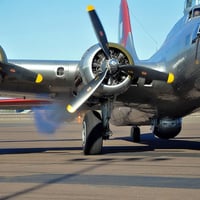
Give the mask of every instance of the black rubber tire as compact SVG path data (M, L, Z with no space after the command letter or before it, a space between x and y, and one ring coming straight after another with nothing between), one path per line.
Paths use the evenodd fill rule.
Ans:
M84 155L93 155L100 154L102 153L103 139L103 125L102 123L100 114L96 111L88 111L85 115L84 119L83 120L82 140L83 151Z
M136 143L140 143L141 139L140 134L140 128L136 126L133 126L131 129L131 135L132 141Z
M155 126L153 134L159 138L161 139L165 139L167 140L175 138L180 132L181 131L181 127L179 127L175 129L170 129L172 130L168 129L167 131L160 129L156 127Z

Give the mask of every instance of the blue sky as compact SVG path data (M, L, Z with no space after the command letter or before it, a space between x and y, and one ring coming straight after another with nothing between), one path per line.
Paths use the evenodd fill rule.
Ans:
M89 47L97 42L93 29L85 8L89 3L94 5L105 29L109 41L114 42L118 42L118 20L120 0L34 0L0 0L0 6L1 10L0 15L0 44L5 50L8 58L12 58L65 60L79 60L83 54ZM144 59L150 57L161 45L167 34L175 23L183 14L184 0L169 0L165 1L157 0L128 0L129 4L132 27L136 49L140 58Z

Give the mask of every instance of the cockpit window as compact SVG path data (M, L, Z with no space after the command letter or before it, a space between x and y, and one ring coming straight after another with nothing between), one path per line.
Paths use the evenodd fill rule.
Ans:
M200 8L195 8L193 12L193 17L199 17L200 15Z
M185 6L186 8L190 8L192 5L193 1L191 0L187 0L185 4L187 4Z
M189 15L188 19L191 20L193 18L200 17L200 7L196 7L198 8L195 8L189 12Z
M188 13L190 10L196 6L200 5L200 0L185 0L185 2L184 13Z

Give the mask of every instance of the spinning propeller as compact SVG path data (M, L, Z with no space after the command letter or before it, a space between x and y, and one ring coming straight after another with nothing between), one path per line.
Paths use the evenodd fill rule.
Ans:
M106 66L102 67L102 71L104 72L101 72L91 81L84 87L78 95L74 98L70 104L68 104L66 108L68 112L73 113L90 98L93 94L98 88L104 80L107 75L108 75L112 78L113 72L114 74L117 70L125 72L130 78L130 79L134 77L134 78L141 77L146 78L150 80L158 80L165 81L168 83L172 83L174 80L174 75L171 73L167 73L161 72L148 68L139 66L131 65L126 65L120 66L118 61L116 59L112 58L111 57L108 43L106 35L104 29L98 16L93 6L89 5L87 9L89 15L100 46L104 53L107 62Z

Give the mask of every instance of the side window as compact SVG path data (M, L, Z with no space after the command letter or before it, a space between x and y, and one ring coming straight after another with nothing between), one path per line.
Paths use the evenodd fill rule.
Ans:
M200 23L198 24L197 25L197 26L194 30L193 34L192 35L192 44L195 43L200 35Z
M197 8L196 8L190 11L188 15L188 20L191 20L193 18L200 17L200 7L199 7Z
M193 17L199 17L200 15L200 8L195 8L197 9L194 9L193 13Z
M58 67L57 70L56 75L59 77L64 76L64 67Z

